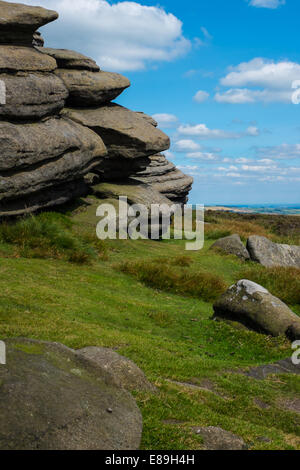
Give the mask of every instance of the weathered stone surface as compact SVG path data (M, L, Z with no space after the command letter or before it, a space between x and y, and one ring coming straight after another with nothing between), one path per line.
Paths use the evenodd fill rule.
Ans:
M50 187L42 191L35 192L28 195L23 195L19 198L0 201L0 217L5 218L31 214L40 210L48 210L56 206L59 206L77 198L87 195L89 190L82 178L78 180L74 180L70 182L64 182L63 184Z
M54 71L57 67L56 61L48 55L42 54L38 51L33 48L28 47L16 46L6 46L2 45L4 46L0 46L0 72L6 71L7 72L32 71L36 71L49 72Z
M0 43L4 44L27 45L31 46L34 32L40 27L57 19L59 15L54 11L40 7L36 7L20 4L12 3L4 1L0 1L0 29L1 33L0 38Z
M55 73L63 81L69 92L69 96L67 104L70 106L84 106L82 107L96 106L111 101L121 94L124 90L130 86L130 81L125 77L117 73L103 72L94 72L82 70L57 69Z
M37 47L38 51L42 53L46 54L52 57L56 60L57 64L60 69L70 69L87 70L95 72L99 72L100 68L94 60L84 55L77 52L71 50L61 49L57 49L41 47Z
M0 118L5 118L14 120L35 119L39 119L58 112L64 107L66 98L68 97L68 92L62 81L55 75L51 73L31 73L25 72L14 75L8 74L1 74L0 79L4 81L6 86L6 105L0 105Z
M277 363L267 364L252 368L244 374L250 377L254 378L258 380L264 380L271 374L295 374L300 375L300 369L299 365L293 364L291 358L287 358L279 361Z
M247 248L250 254L252 260L257 262L261 264L266 267L280 266L285 267L295 267L300 269L300 246L295 246L283 244L276 244L264 237L258 236L251 236L248 240L247 244Z
M164 155L158 154L149 157L149 165L144 169L136 173L133 177L135 180L146 184L158 191L172 201L176 203L183 204L187 202L189 193L192 187L193 182L193 178L184 174L179 170L170 162L166 159Z
M194 433L202 436L204 441L205 448L208 450L220 450L224 451L229 450L247 450L247 446L242 438L230 432L226 431L219 427L208 426L210 427L196 427L193 429Z
M23 153L17 162L21 168L8 171L0 171L0 200L15 198L46 189L54 185L80 178L98 164L100 159L106 154L106 149L101 139L94 133L88 129L81 126L73 126L72 122L61 121L62 126L59 130L59 120L55 124L54 120L47 125L37 124L32 128L28 125L29 134L33 134L35 129L42 129L42 133L35 135L35 140L31 142L25 128L22 129L28 148L21 147ZM51 145L51 134L47 134L47 128L52 132L53 141ZM30 154L30 148L36 146L36 151ZM40 138L40 150L37 148L39 136ZM44 160L39 160L48 154L49 158ZM54 135L56 127L58 129L57 136ZM27 156L27 166L22 168L25 164ZM41 137L46 135L44 142ZM28 167L29 162L34 164ZM20 129L16 132L20 134ZM8 129L12 131L13 127ZM48 150L46 145L49 144Z
M0 450L135 450L139 448L142 428L141 415L133 398L127 391L117 386L109 375L104 370L94 366L92 362L79 357L74 351L59 344L18 339L7 341L7 365L0 368L0 413L1 417Z
M158 125L157 121L153 120L155 119L151 117L153 116L150 116L142 112L137 112L135 113L142 117L149 123L155 127L158 127Z
M300 339L300 318L294 313L280 300L272 295L263 287L248 280L241 280L232 286L215 302L214 306L215 318L229 320L241 323L247 327L256 331L274 336L287 335L291 340Z
M211 247L211 249L215 249L220 250L225 253L228 254L235 255L244 260L249 260L250 256L247 249L245 247L241 240L239 235L238 234L234 234L227 237L221 238L216 241Z
M154 391L155 387L148 381L143 371L132 361L125 357L121 356L111 349L98 347L88 347L77 351L76 352L77 354L92 361L96 366L112 375L119 386L130 391L135 390Z
M40 32L38 31L37 31L33 34L33 38L32 45L37 47L41 47L41 49L44 45L44 41L45 42Z
M94 109L66 109L62 112L75 121L89 127L99 134L103 140L108 150L110 158L136 158L149 156L169 148L170 142L168 136L147 122L147 120L135 113L121 106L114 104L110 104L100 108Z
M140 184L133 181L128 181L122 184L102 183L98 185L92 187L95 194L102 198L112 198L117 199L121 196L127 196L129 204L142 204L149 208L150 208L151 204L165 204L170 205L171 201L150 187L146 185Z
M2 121L0 121L0 146L1 150L0 159L0 175L10 174L39 164L53 160L55 161L67 153L77 155L89 153L92 159L99 158L99 160L106 155L106 149L101 138L89 129L68 119L60 118L49 118L43 122L39 122L28 124L19 124Z

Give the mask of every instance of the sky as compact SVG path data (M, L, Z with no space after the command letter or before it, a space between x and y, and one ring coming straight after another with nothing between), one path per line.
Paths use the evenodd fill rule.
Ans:
M184 172L194 177L194 183L189 202L209 204L300 204L300 122L300 49L299 26L300 0L162 0L160 4L152 0L141 0L137 2L93 0L26 0L27 4L38 5L57 10L61 19L40 29L48 47L66 48L76 50L94 58L102 69L122 73L131 80L132 86L117 99L118 103L135 111L142 111L155 117L161 127L171 138L171 148L165 155Z

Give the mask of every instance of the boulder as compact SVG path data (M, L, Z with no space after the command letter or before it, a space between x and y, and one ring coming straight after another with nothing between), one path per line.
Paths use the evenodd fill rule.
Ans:
M292 312L288 306L261 286L249 280L241 280L229 288L214 304L214 318L238 322L249 328L258 332L274 336L285 335L292 340L296 339L300 339L300 318L296 314Z
M13 158L18 159L15 166L9 171L0 171L0 200L12 199L27 195L34 192L44 190L54 185L80 178L87 173L98 164L100 159L106 154L106 149L101 139L94 133L88 129L81 126L72 126L76 123L62 121L62 128L58 130L57 136L54 136L55 128L59 127L58 123L50 122L47 127L47 123L35 125L31 129L29 124L26 129L30 129L29 136L24 127L21 131L27 140L28 148L20 147L23 154L15 157L13 153ZM12 150L13 146L19 142L11 136L11 141L8 145L7 153ZM30 137L37 129L42 129L41 133L34 136L33 142L30 142ZM45 135L47 132L47 128L52 131L53 142L51 144L51 135ZM35 146L35 153L27 152ZM49 159L41 160L48 153ZM16 137L20 136L20 130L18 129ZM37 146L40 137L40 150ZM21 169L15 167L19 164ZM33 166L28 166L30 162ZM13 127L8 129L12 131ZM68 135L68 128L70 131Z
M94 60L84 55L77 52L71 50L61 49L57 49L41 47L35 48L40 52L50 56L56 60L57 64L60 69L70 69L87 70L99 73L100 69Z
M234 255L244 260L249 260L250 256L247 249L245 247L241 240L239 235L238 234L234 234L223 238L218 239L211 247L211 249L216 249L228 254Z
M87 156L87 160L104 157L107 152L102 139L89 129L68 119L52 117L42 122L36 122L28 124L13 123L4 121L0 122L0 146L1 150L0 159L0 175L5 178L5 172L15 173L24 169L41 164L44 162L56 161L61 157L67 153L77 155L83 154Z
M62 81L55 75L51 73L35 73L21 72L14 75L6 74L0 74L0 79L5 82L6 88L6 105L0 105L0 118L4 118L14 120L39 119L59 112L64 107L66 98L68 97L68 91Z
M18 72L23 71L34 72L38 71L45 72L49 72L54 71L57 67L56 61L48 55L42 54L38 51L33 48L18 46L6 46L2 45L0 48L0 72Z
M139 390L146 391L154 391L155 387L148 381L143 371L132 361L125 357L121 356L111 349L99 347L88 347L77 351L76 352L78 355L90 360L95 364L95 366L111 374L119 386L129 391Z
M57 343L50 343L20 339L6 341L7 351L7 365L0 367L0 413L1 417L0 440L0 450L138 450L140 443L142 428L142 418L134 399L127 391L118 387L111 376L92 362L78 356L75 351Z
M157 120L156 122L153 117L146 114L142 112L137 112L135 113L142 117L149 123L155 127L159 127L158 126Z
M130 81L125 77L117 73L103 72L93 72L85 70L80 70L58 69L55 73L64 83L69 92L69 97L67 103L70 106L81 106L85 107L101 105L114 99L120 95L124 90L130 86Z
M280 244L274 243L268 239L264 237L258 236L250 236L247 242L247 248L250 254L251 259L261 264L266 267L282 266L283 267L295 267L300 269L300 246L295 246L284 244Z
M0 1L0 29L1 33L0 40L0 44L32 45L33 36L36 30L45 25L57 19L59 14L57 12L40 7L36 7L15 3L11 3L4 1Z
M149 156L161 151L168 149L170 145L170 141L167 135L157 129L138 114L118 105L111 103L100 108L92 109L64 109L63 113L75 121L90 128L100 135L108 149L109 157L114 158L136 158Z
M206 450L219 450L223 451L234 450L247 450L247 446L243 439L240 437L219 427L208 426L210 427L196 427L193 429L194 433L203 437L204 443Z

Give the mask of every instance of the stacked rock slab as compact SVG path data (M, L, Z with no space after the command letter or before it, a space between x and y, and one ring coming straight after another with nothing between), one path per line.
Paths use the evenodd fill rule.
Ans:
M71 50L45 48L39 28L57 18L58 13L41 8L0 1L0 74L2 97L0 101L0 216L19 215L54 206L94 191L93 186L106 182L122 185L122 189L134 185L145 191L145 196L149 205L149 195L152 191L154 201L161 200L185 202L193 180L184 175L160 154L170 146L169 138L157 128L157 124L149 115L135 112L111 102L130 86L129 79L119 74L102 71L93 59Z
M69 94L68 90L63 81L55 73L57 66L55 58L44 54L34 48L32 44L36 29L57 18L57 13L41 8L9 3L0 1L0 78L2 86L2 100L0 106L0 215L18 215L65 202L72 198L81 194L84 189L84 175L93 169L107 153L104 143L94 132L60 115Z

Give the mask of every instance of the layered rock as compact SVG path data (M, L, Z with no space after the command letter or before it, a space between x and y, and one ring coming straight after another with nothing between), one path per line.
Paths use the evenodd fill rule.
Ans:
M185 204L188 199L188 195L192 187L193 182L193 178L186 175L176 168L175 165L167 160L164 155L159 154L149 157L149 165L144 169L136 173L133 177L135 180L148 185L162 194L173 202L181 204Z
M96 72L84 70L80 70L58 69L55 73L64 83L69 92L69 96L67 101L67 105L72 106L84 106L82 107L97 106L108 102L119 96L124 90L130 86L130 83L128 79L120 74L107 72Z
M4 1L0 1L0 29L1 33L0 40L0 44L10 44L31 46L32 44L34 34L40 27L57 19L59 14L57 12L40 7L34 7L21 4L11 3Z
M64 203L85 193L92 192L104 195L107 191L103 183L114 183L113 198L123 195L133 202L159 203L186 202L193 180L179 171L159 153L169 148L169 138L157 128L157 121L142 112L135 112L110 102L130 86L129 80L120 74L101 71L94 60L74 51L59 49L44 48L42 38L38 28L57 18L57 13L43 8L0 2L0 28L3 33L0 39L0 79L5 86L5 103L0 104L0 215L18 215Z
M249 328L262 333L269 334L273 336L285 335L292 340L296 339L300 339L300 320L299 316L292 312L288 306L279 299L271 294L263 287L249 280L241 280L232 286L215 302L214 306L215 318L238 322Z
M63 114L76 122L88 127L98 134L103 140L108 150L109 157L119 159L132 159L149 156L155 153L168 149L170 145L170 140L164 133L152 125L145 119L137 113L133 112L126 108L115 104L111 103L98 108L82 109L64 109Z

